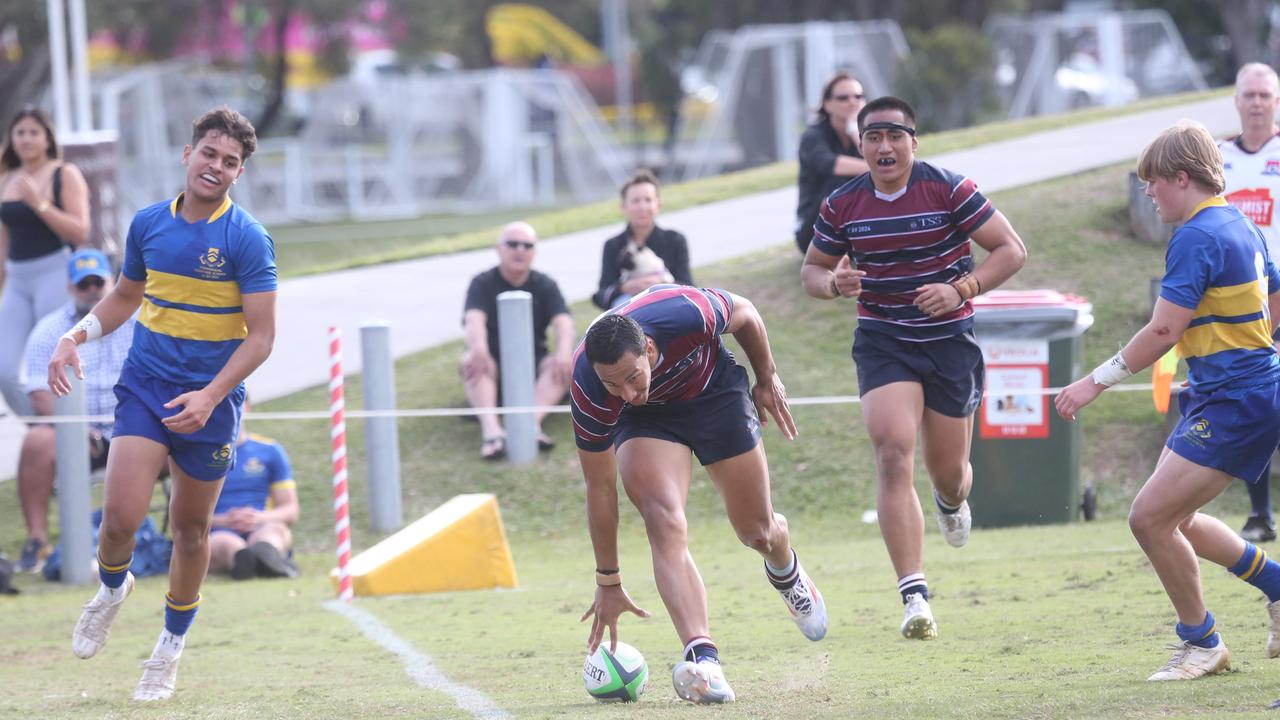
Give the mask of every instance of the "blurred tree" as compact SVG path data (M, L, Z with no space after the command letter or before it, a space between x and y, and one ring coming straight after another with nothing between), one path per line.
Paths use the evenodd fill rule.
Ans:
M992 51L991 43L983 33L972 25L952 23L937 26L927 31L908 29L906 34L913 53L899 72L897 93L913 104L917 113L917 126L923 133L968 126L993 118L999 111L994 82Z
M1273 3L1268 0L1131 0L1131 7L1161 9L1168 12L1192 55L1199 62L1211 85L1233 83L1237 67L1247 62L1258 61L1273 63L1280 60L1268 46L1267 39L1271 31L1269 10ZM1218 40L1225 36L1228 42L1227 53Z

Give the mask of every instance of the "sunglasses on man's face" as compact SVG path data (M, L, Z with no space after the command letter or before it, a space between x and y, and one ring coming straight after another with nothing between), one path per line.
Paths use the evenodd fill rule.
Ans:
M511 249L518 249L531 250L535 248L535 243L526 241L506 240L505 245Z
M857 94L840 94L834 95L830 98L835 101L844 102L851 100L849 99L863 100L866 95L859 93Z
M91 276L83 279L76 284L76 289L83 291L91 289L102 289L105 285L105 281L102 277L96 276Z

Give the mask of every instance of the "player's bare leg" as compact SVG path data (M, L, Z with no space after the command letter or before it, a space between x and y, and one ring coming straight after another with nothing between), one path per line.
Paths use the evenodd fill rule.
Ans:
M924 412L923 388L916 382L895 382L873 389L862 397L863 416L875 452L878 482L877 507L880 529L898 580L898 588L904 602L904 617L900 630L905 637L916 639L930 639L937 636L937 627L928 602L927 584L923 574L923 514L913 483L915 443Z
M971 525L971 515L967 500L973 481L971 465L969 461L972 432L972 416L957 418L924 408L921 435L924 459L936 494L935 516L940 530L949 544L958 548L967 543Z
M709 636L705 587L688 549L688 537L685 510L692 472L692 457L689 448L683 445L653 438L639 437L625 441L617 451L618 465L625 491L643 518L651 550L656 585L682 643L692 638Z
M1196 511L1221 493L1233 480L1226 473L1196 464L1172 452L1163 454L1153 474L1134 499L1129 518L1130 528L1152 564L1176 611L1180 627L1193 628L1212 623L1203 599L1197 551L1203 551L1204 557L1229 567L1235 562L1243 548L1243 542L1223 524L1199 515ZM1230 656L1223 641L1213 637L1213 644L1207 647L1185 640L1164 667L1148 679L1154 680L1188 679L1228 669ZM1211 626L1207 631L1210 636L1216 635ZM1202 546L1193 545L1192 537Z
M128 568L135 542L135 535L149 508L154 485L168 457L168 448L160 443L138 436L123 436L115 439L109 452L105 481L103 514L99 532L98 560L103 581L94 597L86 603L73 632L73 652L78 657L87 659L99 652L105 644L112 624L124 600L133 589L133 577Z
M751 451L705 466L723 500L728 518L741 542L760 553L765 559L767 575L784 600L795 622L805 636L812 640L821 640L827 632L827 613L822 596L801 565L791 546L787 518L773 511L767 460L762 443L758 443Z

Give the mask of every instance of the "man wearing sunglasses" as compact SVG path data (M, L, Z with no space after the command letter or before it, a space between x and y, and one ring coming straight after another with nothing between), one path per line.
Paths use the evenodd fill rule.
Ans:
M536 374L535 403L541 406L556 405L566 394L570 380L575 331L566 303L556 282L548 276L532 269L537 243L536 231L526 222L513 222L502 229L496 247L500 264L473 277L467 292L463 320L466 348L460 368L468 403L476 409L494 408L498 405L499 373L501 352L498 329L498 295L514 289L531 293ZM481 458L496 461L505 455L507 434L495 413L476 413L482 429ZM536 417L539 450L549 451L555 443L542 431L543 413ZM554 327L555 353L549 353L546 337L548 327Z
M114 286L109 261L102 251L86 247L73 254L69 262L69 302L37 322L28 340L26 347L27 388L35 416L50 416L54 414L53 397L47 385L47 362L62 335L75 326ZM54 487L56 450L54 425L35 423L25 437L20 454L17 486L27 532L19 563L19 570L38 573L49 553L48 530L49 501ZM132 341L134 321L132 317L116 332L86 347L82 355L85 378L86 409L89 415L113 416L116 402L113 390ZM90 424L90 465L93 471L105 466L112 425L108 423Z

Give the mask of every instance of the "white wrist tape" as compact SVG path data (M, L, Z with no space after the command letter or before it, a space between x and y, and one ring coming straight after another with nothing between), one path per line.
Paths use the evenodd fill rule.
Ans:
M1105 387L1109 387L1123 381L1133 374L1129 369L1121 353L1118 353L1109 360L1096 368L1092 373L1092 378L1094 382Z
M85 332L85 343L98 339L102 336L102 326L98 318L93 313L88 313L84 318L66 333L61 338L77 341L75 337L78 332L82 330Z

